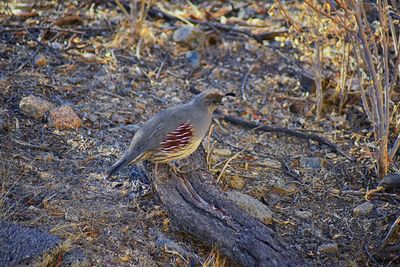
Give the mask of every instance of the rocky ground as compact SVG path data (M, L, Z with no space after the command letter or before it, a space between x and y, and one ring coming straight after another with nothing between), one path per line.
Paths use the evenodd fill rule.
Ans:
M0 41L0 218L49 232L70 244L70 249L79 249L93 266L188 266L187 254L196 255L198 264L210 261L216 252L188 236L171 231L168 217L151 186L134 179L132 167L126 168L114 180L105 180L104 173L126 148L136 127L162 108L188 101L193 95L193 90L219 89L225 92L235 92L238 97L225 102L221 112L254 122L287 127L319 134L330 140L356 160L352 161L320 144L277 133L255 132L217 119L210 143L203 141L204 148L211 147L210 171L217 180L226 161L239 152L231 162L219 181L221 190L233 190L247 194L269 208L272 219L265 221L286 242L296 247L298 252L313 266L374 266L393 259L376 254L382 240L397 217L399 198L393 194L379 192L366 200L365 190L375 188L379 181L374 175L373 165L365 146L371 126L367 122L360 105L349 104L341 115L334 106L318 121L314 115L315 100L312 86L301 70L310 68L294 60L292 56L296 51L273 40L259 42L248 36L207 27L200 27L201 34L206 33L206 44L194 34L179 41L172 35L184 24L176 20L161 19L152 14L146 24L150 37L144 39L139 57L137 50L125 46L123 28L119 28L124 14L114 4L84 2L78 6L72 3L43 3L30 10L19 9L15 17L6 12L1 18ZM247 16L254 16L269 25L268 31L280 30L279 25L262 10L270 5L249 5L237 9ZM59 22L68 15L76 17L70 21ZM190 37L202 44L193 48ZM396 241L397 233L390 239Z

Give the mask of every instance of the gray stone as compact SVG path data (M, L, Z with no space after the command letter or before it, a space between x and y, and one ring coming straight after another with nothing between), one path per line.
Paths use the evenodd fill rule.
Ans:
M157 233L157 238L156 242L155 242L158 248L168 253L177 253L182 256L189 259L195 258L194 254L186 249L176 242L168 238L162 234L161 233Z
M338 245L335 243L327 243L329 244L324 244L319 246L318 248L318 252L322 254L338 254L339 250L338 249Z
M173 36L173 40L182 46L189 47L190 49L194 49L203 45L205 38L204 32L199 29L195 27L189 26L184 26L179 28L174 32Z
M271 223L272 219L272 213L269 208L258 200L250 196L240 192L236 191L227 191L226 193L229 200L230 200L240 207L241 209L245 211L250 215L258 219L264 223L268 224Z
M191 65L196 68L200 66L201 56L199 52L195 51L188 51L186 54L186 58Z
M44 118L45 114L55 107L54 106L51 102L41 98L32 95L22 98L19 104L19 107L22 113L27 116L35 119L40 120Z
M306 168L319 169L321 168L323 164L323 160L321 158L315 157L303 157L301 160L302 165Z
M62 242L60 238L44 232L35 229L4 221L0 221L0 242L1 246L0 253L0 266L8 267L9 266L47 266L52 262L56 262L58 256L62 250Z
M312 215L313 214L309 211L301 211L297 210L299 211L295 211L295 215L300 218L303 219L307 219L311 217Z
M365 215L372 211L372 210L374 207L374 205L373 204L369 202L366 202L359 205L353 209L354 214L358 216L361 215Z

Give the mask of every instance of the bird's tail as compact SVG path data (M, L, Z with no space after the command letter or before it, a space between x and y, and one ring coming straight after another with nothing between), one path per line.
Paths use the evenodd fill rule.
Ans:
M107 176L105 177L109 178L123 167L133 160L137 158L139 155L140 154L135 151L129 151L120 159L114 164L113 164L107 172Z

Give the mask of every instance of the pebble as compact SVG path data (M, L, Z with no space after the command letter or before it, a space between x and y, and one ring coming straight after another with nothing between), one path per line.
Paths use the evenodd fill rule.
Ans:
M162 250L169 253L176 253L185 257L186 258L193 258L194 254L176 242L159 233L157 234L158 236L156 242L155 242L157 247Z
M19 104L20 111L25 115L31 118L33 118L39 120L43 119L46 113L47 112L54 108L54 105L50 102L46 100L35 96L32 95L22 98Z
M50 121L51 125L57 129L61 130L72 129L78 128L82 126L82 121L76 114L70 106L65 105L58 108L52 109L50 112Z
M374 207L374 205L373 204L369 202L364 202L366 203L363 203L354 208L353 211L356 216L365 215L372 211L372 210Z
M272 213L268 206L264 204L258 200L246 194L236 191L227 191L226 194L228 199L235 203L237 205L243 210L253 217L257 218L257 219L266 224L268 224L272 222Z
M323 164L323 160L321 158L315 157L304 157L302 158L301 159L301 164L306 168L316 169L320 169L321 168Z
M295 210L295 215L300 218L303 219L307 219L311 217L312 215L313 214L309 211L303 211L297 210L296 212Z
M229 182L229 184L231 188L239 190L243 189L243 188L245 184L245 182L243 178L239 176L231 176Z
M330 243L328 244L324 244L319 246L318 248L318 252L322 254L338 254L338 252L339 252L337 243Z
M200 66L201 58L201 56L199 52L195 51L188 51L186 54L186 58L188 61L192 66L192 67L196 68Z
M195 27L189 26L184 26L179 28L174 32L173 36L173 40L180 45L185 47L189 47L190 49L194 49L202 45L203 45L205 37L204 32L199 29Z
M232 154L231 150L230 150L226 148L222 149L215 149L213 150L214 154L215 154L219 156L231 156Z
M39 54L34 57L34 64L39 67L43 67L47 65L48 61L46 57L42 54Z

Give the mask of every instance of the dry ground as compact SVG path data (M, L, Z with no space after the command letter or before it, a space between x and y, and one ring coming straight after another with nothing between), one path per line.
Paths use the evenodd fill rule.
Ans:
M104 180L104 173L129 144L132 134L125 129L143 122L160 109L189 100L192 96L191 89L203 90L211 88L237 92L238 97L221 108L223 112L254 121L313 131L324 136L358 159L354 163L316 143L276 134L254 132L220 121L213 135L217 149L225 148L235 153L246 147L252 152L244 152L230 166L221 183L222 191L232 187L260 200L272 210L274 219L271 227L314 266L373 266L376 259L367 255L374 252L398 213L398 203L396 199L373 198L374 210L365 216L355 216L352 209L365 201L364 197L344 194L345 190L357 190L376 187L377 182L372 175L371 162L356 149L352 133L369 127L358 108L348 107L344 116L330 115L318 122L311 111L314 102L300 82L301 78L290 61L292 50L279 48L273 41L268 45L261 45L245 37L220 34L217 44L207 46L203 53L201 66L195 69L185 60L185 51L171 41L172 30L158 30L168 35L170 41L161 46L156 44L143 48L141 60L128 50L115 50L110 62L86 62L62 50L37 43L32 36L38 36L40 30L31 28L31 34L19 33L24 31L0 31L0 94L1 218L46 230L71 242L72 246L81 248L95 266L170 266L188 265L179 256L159 250L154 242L161 232L198 255L204 261L210 251L194 240L170 231L168 217L157 197L149 188L131 179L130 168L126 168L115 180ZM76 130L60 131L50 127L47 121L36 121L20 113L19 104L21 98L32 94L47 99L58 105L69 104L84 121L84 126ZM98 38L111 38L112 34L109 30L97 32L88 29L81 38L89 41ZM318 246L337 242L340 253L332 255L318 253ZM31 55L37 50L48 58L48 64L41 68L32 64ZM241 90L244 75L254 65L245 89L247 101L242 101ZM216 164L228 158L214 153L212 164ZM109 50L101 49L95 53L100 58L105 57ZM23 22L15 18L7 21L9 25ZM66 32L63 38L68 39L73 33ZM213 170L217 178L221 166ZM159 78L155 75L163 63ZM98 21L99 26L106 27L105 22Z

